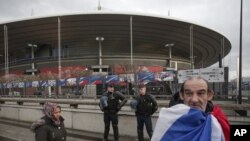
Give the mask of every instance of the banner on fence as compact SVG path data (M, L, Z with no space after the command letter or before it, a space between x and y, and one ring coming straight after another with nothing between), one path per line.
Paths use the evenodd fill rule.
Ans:
M79 80L79 85L82 86L87 85L89 82L89 77L80 77Z

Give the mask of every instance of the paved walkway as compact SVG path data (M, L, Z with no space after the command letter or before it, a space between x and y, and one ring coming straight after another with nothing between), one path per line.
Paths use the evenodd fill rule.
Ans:
M17 141L9 138L8 138L0 136L0 141Z
M34 133L29 130L28 128L19 126L12 125L0 122L0 141L33 141L35 140ZM77 138L71 137L67 137L67 141L90 141L99 140L97 139L91 139L93 140Z
M30 123L21 122L8 120L6 119L1 119L0 117L0 141L34 141L35 139L35 134L31 131L29 129ZM102 134L91 133L80 131L75 130L67 129L68 136L67 137L67 141L102 141ZM137 140L133 137L120 137L120 141L135 141ZM112 140L113 138L111 135L110 139Z

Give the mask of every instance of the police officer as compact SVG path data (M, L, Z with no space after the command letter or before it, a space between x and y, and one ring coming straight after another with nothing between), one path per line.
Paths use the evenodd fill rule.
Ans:
M127 101L127 100L123 95L123 94L118 91L114 91L114 84L110 83L112 84L108 84L107 89L107 91L103 93L101 98L100 101L100 107L101 109L104 113L104 121L105 127L104 132L104 136L103 140L106 141L108 140L108 138L110 127L110 122L112 122L112 124L114 135L114 140L117 141L118 141L119 137L118 126L118 114L117 114Z
M145 124L148 135L150 139L151 139L153 132L152 126L152 122L151 115L157 111L158 107L156 100L152 94L146 93L146 85L142 83L143 84L139 84L139 95L136 96L135 99L131 100L131 108L135 110L136 115L137 119L137 129L138 139L139 141L143 141L144 139L143 134L143 130L144 124Z

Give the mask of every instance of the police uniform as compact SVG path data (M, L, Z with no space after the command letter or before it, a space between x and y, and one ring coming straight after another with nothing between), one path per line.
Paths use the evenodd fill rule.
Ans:
M104 141L108 140L108 138L110 127L110 121L112 124L114 135L114 140L117 141L118 141L119 137L118 126L118 114L117 114L127 101L123 95L119 92L118 91L114 92L108 92L108 91L104 93L103 94L101 99L104 101L100 101L101 108L104 113L104 122L105 126L104 133ZM107 105L103 104L106 103L107 103ZM107 98L102 98L105 97Z
M146 129L148 134L150 139L151 139L153 132L152 126L152 122L151 115L157 111L158 107L156 100L153 95L152 95L148 93L143 94L145 95L141 95L141 94L135 97L134 100L132 100L130 104L131 104L131 108L135 109L135 113L137 118L137 129L138 139L139 141L143 141L144 140L143 133L143 128L145 123ZM145 85L139 85L139 88L146 87Z

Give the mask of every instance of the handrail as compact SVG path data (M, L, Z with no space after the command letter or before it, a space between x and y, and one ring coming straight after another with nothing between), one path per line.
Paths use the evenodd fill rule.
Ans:
M8 97L11 98L18 98L16 97L23 98L56 98L73 99L77 99L94 98L98 98L101 96L99 95L81 95L69 94L59 95L55 94L47 95L49 94L44 94L42 95L0 95L0 98ZM213 101L214 100L233 101L237 100L237 97L234 95L214 95ZM159 99L170 100L172 96L172 95L153 95L157 98L155 99ZM241 96L247 101L248 100L250 100L250 96L246 95ZM125 95L125 97L129 98L133 95Z
M16 102L20 105L23 105L24 102L34 103L38 103L42 104L46 102L46 101L51 102L55 102L61 104L80 105L78 104L85 105L97 105L99 101L98 99L89 97L80 97L80 96L77 98L62 98L56 97L58 98L52 97L41 98L37 97L2 97L1 95L0 99L0 103L11 102ZM250 105L249 103L243 104L236 104L230 103L232 104L217 104L222 108L226 110L250 110ZM167 107L169 100L170 97L165 97L168 99L158 99L159 107ZM126 104L129 105L129 103ZM129 99L132 97L128 98Z
M46 99L44 100L51 99L58 99L63 100L63 99L75 101L74 100L92 99L94 99L95 100L100 98L102 96L100 95L82 95L68 94L62 95L52 94L50 95L44 94L42 95L0 95L0 102L1 102L3 98L8 98L12 99L19 98L23 100L24 100L27 98L34 98L37 100L41 100ZM237 101L237 97L234 95L215 95L213 99L213 101L231 101L236 103ZM172 95L153 95L155 96L157 100L170 100L172 97ZM241 100L245 103L249 103L250 105L250 96L243 96L243 100ZM134 96L132 95L125 95L126 98L130 99Z

